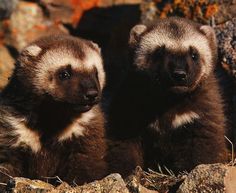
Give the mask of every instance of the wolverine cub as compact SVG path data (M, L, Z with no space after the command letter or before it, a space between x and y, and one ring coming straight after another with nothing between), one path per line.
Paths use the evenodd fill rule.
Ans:
M217 62L217 46L214 31L210 26L202 25L193 22L182 18L169 18L165 19L161 19L147 26L143 25L137 25L133 27L130 33L130 40L131 54L135 70L131 70L111 103L109 120L110 130L109 135L123 139L133 139L141 137L143 147L136 151L143 152L144 168L157 168L158 164L163 165L176 172L184 170L190 170L195 166L202 163L206 163L223 162L227 160L226 152L227 152L224 136L225 134L225 118L223 110L223 106L218 84L215 76L214 69Z
M20 176L35 179L58 176L66 182L80 184L101 178L107 173L107 167L104 159L106 151L106 145L104 139L104 120L99 103L105 82L105 74L103 68L103 64L98 46L90 41L64 35L52 36L44 37L34 42L25 48L21 53L16 63L16 67L8 85L1 94L0 113L0 176L1 182L6 181L7 177L3 173L13 176Z

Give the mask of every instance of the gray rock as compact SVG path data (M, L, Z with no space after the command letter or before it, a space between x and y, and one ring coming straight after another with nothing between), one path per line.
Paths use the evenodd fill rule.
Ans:
M236 167L234 167L222 164L210 164L208 165L200 165L191 171L185 180L181 185L178 190L177 193L190 193L188 192L195 193L206 193L208 192L221 193L225 192L225 189L228 189L228 193L232 193L229 191L232 190L234 181L236 180Z
M2 90L7 83L8 82L8 78L11 76L13 69L15 60L14 62L14 60L11 56L8 50L5 46L1 45L0 46L0 90Z
M12 14L9 21L9 26L8 33L5 33L4 39L5 39L6 44L10 45L17 49L19 51L31 42L40 37L45 35L61 33L68 33L68 31L60 24L58 24L44 17L44 14L42 9L37 3L24 1L21 1L17 4L16 8Z
M1 0L0 3L0 20L7 18L9 18L11 14L15 8L18 2L18 0Z
M215 30L218 41L219 55L219 57L221 64L232 77L236 80L236 17L232 19L223 24L215 26Z
M63 182L57 187L52 186L52 185L42 181L38 180L32 180L24 178L18 177L11 179L14 181L15 187L13 187L12 192L15 193L39 193L37 192L44 193L63 193L67 192L74 193L129 193L128 188L127 190L126 185L122 178L119 174L112 174L108 176L101 180L95 181L91 183L86 184L82 186L70 187L67 183ZM59 177L58 180L60 181Z

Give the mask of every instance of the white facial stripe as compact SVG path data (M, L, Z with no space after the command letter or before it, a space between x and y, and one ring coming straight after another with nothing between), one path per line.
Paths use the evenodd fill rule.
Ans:
M101 88L103 88L105 84L105 74L103 66L103 62L101 57L95 50L89 49L88 48L85 61L86 63L86 67L87 65L89 66L93 66L91 67L95 66L98 72L98 76Z
M84 124L88 124L95 115L94 111L92 108L90 111L83 113L81 117L75 120L58 138L58 141L61 142L72 138L72 136L78 137L80 136L84 136L86 129L83 125Z
M39 135L37 132L30 129L26 127L25 122L25 121L23 118L22 120L16 119L12 117L13 118L8 118L8 120L7 121L12 125L14 129L12 134L18 136L16 143L11 146L16 147L23 147L27 146L31 148L32 152L37 153L41 148L40 136Z
M191 112L181 114L179 115L175 115L175 117L173 121L172 122L172 128L175 129L186 124L191 123L196 119L199 119L200 117L197 113L190 111Z
M195 47L199 52L204 62L203 61L202 71L201 69L202 76L209 75L212 69L212 62L213 58L212 54L211 49L207 40L203 35L199 36L200 35L193 34L192 39L188 39L183 42L183 45L186 49L190 47L191 46Z
M38 56L39 54L42 50L41 48L36 45L32 45L25 48L25 50L32 56Z
M102 60L99 54L95 51L90 48L86 52L86 58L82 60L76 58L67 50L66 49L62 50L61 49L55 50L51 50L47 52L43 55L41 59L40 64L38 64L37 73L35 73L36 77L34 79L34 84L35 86L39 91L43 89L49 91L54 89L54 84L49 84L48 77L48 73L50 72L54 72L59 68L63 66L65 66L69 64L71 65L73 69L84 70L91 70L95 67L96 67L98 72L98 76L101 88L103 88L105 83L105 73L103 67Z
M65 65L71 64L72 68L75 68L81 65L80 61L74 58L71 54L66 51L68 50L63 50L57 49L59 50L51 50L45 53L42 57L37 67L37 73L35 73L35 78L32 80L35 82L33 82L38 91L48 90L46 91L51 92L52 92L54 88L54 84L49 82L48 80L49 74L49 72L54 72L59 68Z
M40 63L43 65L39 66L40 70L43 71L48 71L48 69L58 69L58 68L69 64L74 68L82 67L82 61L78 59L75 58L69 51L65 49L66 50L57 49L59 50L51 50L47 52L43 55ZM92 68L92 66L86 66L86 68Z
M141 39L140 46L137 50L136 53L137 58L136 59L136 63L140 68L145 67L145 64L146 60L144 60L147 54L153 51L158 47L165 45L166 48L172 50L184 51L188 50L190 46L194 47L200 52L200 56L203 57L204 65L202 72L202 74L207 75L209 74L212 68L211 63L213 57L211 53L211 49L205 36L194 32L188 34L189 37L184 37L180 39L177 39L171 38L171 36L163 30L159 30L159 31L154 30L149 33L148 33Z

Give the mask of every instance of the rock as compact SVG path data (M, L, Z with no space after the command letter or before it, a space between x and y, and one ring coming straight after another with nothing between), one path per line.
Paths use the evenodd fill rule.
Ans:
M0 89L1 91L6 84L7 84L8 80L9 77L11 76L14 65L14 60L11 56L8 50L5 46L1 45L0 46Z
M76 191L83 193L88 193L86 192L95 193L97 192L112 193L120 192L125 193L129 193L128 188L127 190L126 185L122 178L119 174L112 174L99 181L96 181L83 186L79 187L76 188Z
M236 187L236 182L235 184L236 176L236 171L235 167L229 167L225 177L224 180L225 188L225 192L228 193L235 193Z
M141 22L145 24L146 24L156 19L157 17L158 19L158 8L156 6L155 2L151 0L146 0L142 2L140 6L141 12L142 12L141 17Z
M128 4L130 5L134 4L138 4L142 2L142 0L99 0L98 2L98 6L101 7L107 7L111 6L120 5Z
M220 62L224 69L236 80L236 17L232 19L223 24L222 24L215 26L216 35L218 40L219 56Z
M214 27L218 41L218 45L219 61L220 64L218 68L220 69L218 75L221 85L222 91L223 96L224 94L225 107L225 111L228 118L228 129L226 134L229 139L230 139L234 146L236 145L236 123L235 121L236 115L236 63L236 17L222 24L218 25Z
M18 0L1 0L0 3L0 20L4 19L9 18L9 17L15 8L18 2Z
M63 23L73 25L71 26L76 27L82 17L83 13L86 11L96 7L110 7L115 5L136 4L140 3L142 1L140 0L85 0L87 1L81 0L75 0L71 1L63 0L40 0L41 5L46 9L51 20L55 21L59 21Z
M210 1L206 0L196 1L189 0L185 1L175 0L166 1L156 0L143 0L141 4L142 17L141 18L142 23L147 23L151 22L158 17L163 18L171 16L178 16L188 18L204 24L219 24L231 19L236 16L236 0L221 1L215 0Z
M230 193L235 193L236 187L235 183L236 179L236 167L222 164L209 164L207 165L199 165L187 175L186 173L176 176L169 171L169 175L152 171L148 172L144 172L139 166L135 171L134 174L127 179L125 183L121 176L115 173L108 176L103 179L99 180L80 186L71 186L66 183L61 181L58 177L54 177L61 183L59 186L55 187L45 182L38 180L31 180L19 177L12 178L7 185L7 190L14 193L35 193L39 192L44 193L63 193L67 192L74 193L145 193L163 193L170 192L185 193L212 192L219 193L223 192Z
M38 180L30 180L25 178L17 177L15 179L14 177L15 186L12 192L15 193L38 193L36 192L44 193L48 192L54 189L55 188L51 185L45 182Z
M228 0L227 2L223 3L220 4L219 11L215 14L214 19L216 24L220 24L232 19L234 17L236 17L236 1L234 0Z
M75 193L97 193L101 192L108 193L118 193L120 192L125 193L129 193L128 188L127 190L126 185L122 178L119 174L112 174L108 176L101 180L92 182L93 183L86 184L82 186L70 187L67 183L63 182L57 187L52 186L52 185L42 181L38 180L30 180L25 178L15 177L10 181L14 181L14 186L12 190L13 193L39 193L37 192L44 193L62 193L66 192Z
M49 18L53 21L60 22L73 25L75 27L78 23L84 12L85 11L97 6L98 0L85 0L87 1L79 0L74 0L70 1L64 0L40 0L40 3L44 6L47 11L49 15Z
M234 183L236 180L236 167L234 167L222 164L210 164L208 165L200 165L198 166L189 173L187 177L184 181L180 186L177 192L178 193L187 193L191 192L195 193L199 192L209 192L222 193L226 190L230 193L231 193L233 188L235 187ZM235 192L235 188L233 191Z
M61 183L61 184L54 189L49 192L52 193L56 193L63 192L61 193L65 192L66 189L67 192L71 191L69 192L73 192L73 188L66 183L64 182Z
M9 25L8 27L9 32L5 34L6 36L5 40L6 44L10 45L14 47L19 51L29 43L38 38L45 35L59 33L68 33L67 31L61 24L55 23L51 21L44 18L43 12L41 8L37 3L22 1L20 1L17 5L17 6L15 10L12 14L9 21Z

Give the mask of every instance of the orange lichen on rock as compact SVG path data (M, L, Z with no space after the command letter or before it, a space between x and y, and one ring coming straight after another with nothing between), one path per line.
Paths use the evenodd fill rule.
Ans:
M92 8L98 6L99 0L70 0L71 4L74 9L74 11L71 17L71 21L73 26L76 26L82 16L83 12Z
M99 1L100 0L70 0L72 5L76 7L79 7L83 10L87 10L92 8L98 5Z
M63 33L67 33L67 30L64 30L62 25L54 24L54 22L46 18L42 9L37 3L30 2L20 1L17 5L14 11L11 15L9 20L4 20L1 24L2 30L1 28L0 33L3 32L2 40L6 45L10 45L20 51L24 47L30 42L42 36L47 35L51 33L55 34L60 32Z
M208 20L218 12L219 8L218 1L216 0L215 1L201 0L197 1L193 0L187 0L183 1L179 0L172 0L168 1L158 0L153 0L155 3L157 11L157 15L161 18L164 18L170 16L176 15L180 16L199 21L205 23L209 22Z
M15 60L14 62L14 60L8 50L4 45L0 45L0 91L2 90L7 83L8 82L8 78L10 77L13 70Z
M209 5L206 10L205 17L208 18L209 18L218 12L219 8L220 7L216 4L211 4L213 5Z

